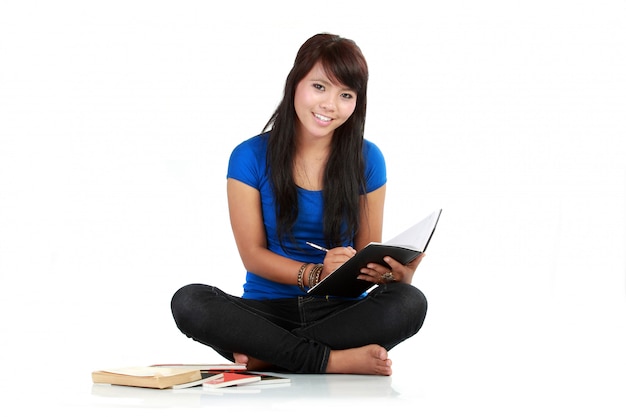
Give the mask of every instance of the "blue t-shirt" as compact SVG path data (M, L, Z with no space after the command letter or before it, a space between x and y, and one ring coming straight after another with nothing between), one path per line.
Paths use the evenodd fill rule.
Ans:
M267 248L274 253L303 262L322 263L325 253L306 245L307 241L324 245L325 239L323 233L323 206L322 191L311 191L298 188L298 216L292 231L295 242L288 239L281 245L277 235L276 216L271 181L266 168L266 152L269 133L264 133L244 141L233 150L229 162L227 176L242 182L258 190L260 194L263 218L267 241ZM280 284L247 271L243 298L262 299L290 298L304 295L297 285ZM365 165L366 190L368 193L382 187L386 182L386 167L383 155L379 148L371 142L365 140L363 146ZM353 246L353 242L345 241L344 246Z

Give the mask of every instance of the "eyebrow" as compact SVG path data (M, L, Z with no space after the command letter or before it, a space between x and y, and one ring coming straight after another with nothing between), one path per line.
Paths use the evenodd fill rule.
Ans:
M310 80L312 82L319 82L323 83L334 84L328 79L323 79L315 78Z

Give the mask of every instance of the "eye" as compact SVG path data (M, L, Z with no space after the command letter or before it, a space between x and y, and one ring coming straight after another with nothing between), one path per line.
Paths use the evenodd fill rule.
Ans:
M325 90L325 88L322 84L316 83L314 83L313 85L313 89L314 88L318 90L323 91Z
M343 93L342 92L341 97L345 99L350 99L354 98L355 95L352 93Z

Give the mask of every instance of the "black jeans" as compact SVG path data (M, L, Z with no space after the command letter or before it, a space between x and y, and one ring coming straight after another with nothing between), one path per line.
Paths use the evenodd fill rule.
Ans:
M233 360L233 352L241 353L272 364L287 371L303 373L324 373L331 350L352 348L372 344L378 344L389 350L418 332L424 321L427 308L426 298L420 290L409 284L395 283L377 287L367 297L357 300L305 296L291 299L267 300L252 300L229 295L215 287L201 284L193 284L183 287L174 294L171 304L174 319L179 329L187 336L214 349L228 360Z

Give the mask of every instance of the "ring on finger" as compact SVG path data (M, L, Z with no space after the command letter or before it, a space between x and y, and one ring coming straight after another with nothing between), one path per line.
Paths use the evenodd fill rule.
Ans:
M386 282L390 282L394 281L394 279L393 272L389 271L390 272L385 272L385 273L381 275L381 279Z

